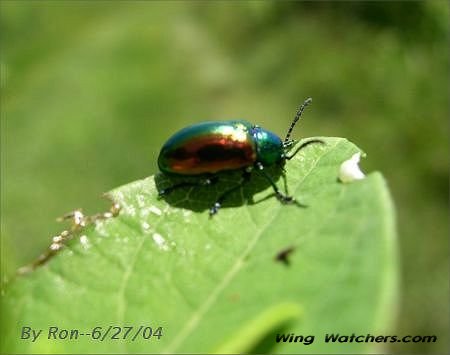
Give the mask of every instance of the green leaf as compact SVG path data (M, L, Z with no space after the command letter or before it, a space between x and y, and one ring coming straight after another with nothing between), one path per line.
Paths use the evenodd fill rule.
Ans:
M340 138L323 138L327 145L311 144L286 163L286 185L290 194L307 206L283 205L276 199L266 181L255 173L247 185L230 195L217 215L210 219L208 209L219 194L239 182L239 172L223 174L219 182L210 186L186 187L176 190L165 199L158 199L157 187L165 187L181 180L160 175L131 183L114 190L108 195L122 206L119 216L89 224L49 261L9 284L3 297L2 350L6 352L94 353L129 352L219 352L332 353L373 351L375 343L325 343L326 333L379 335L389 329L395 308L397 268L394 211L385 182L379 173L371 173L365 179L346 184L336 181L340 164L359 150L352 143ZM75 340L47 339L49 326L89 333L97 326L105 333L109 326L135 326L126 339L111 339L114 327L101 342L84 335ZM276 334L315 335L313 344L275 342ZM133 342L132 337L140 326L162 329L161 335L143 339L141 332ZM21 338L22 327L44 330L35 342ZM279 168L267 169L283 192L284 187ZM286 248L292 248L286 263L275 259Z

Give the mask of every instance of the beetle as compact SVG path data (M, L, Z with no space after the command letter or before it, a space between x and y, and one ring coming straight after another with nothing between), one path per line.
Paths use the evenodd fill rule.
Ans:
M292 130L301 117L304 110L313 100L308 97L299 108L293 120L283 141L274 133L244 120L214 121L201 122L182 129L169 138L161 149L158 159L158 166L161 172L168 175L189 176L196 176L200 178L195 182L183 182L158 191L160 197L168 194L174 190L182 187L211 185L218 180L218 174L224 171L241 169L243 173L243 178L240 184L224 192L209 210L210 216L216 214L227 195L241 187L245 183L249 181L250 174L253 169L259 172L271 185L277 198L284 203L295 202L294 198L281 192L271 177L265 172L264 168L277 164L281 167L302 149L312 143L319 143L324 144L323 140L313 139L304 143L292 154L288 156L288 152L295 142L291 137Z

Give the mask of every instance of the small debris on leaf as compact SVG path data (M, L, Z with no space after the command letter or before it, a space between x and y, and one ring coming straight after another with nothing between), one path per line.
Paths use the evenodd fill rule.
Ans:
M287 266L290 265L290 261L289 258L290 254L294 252L295 251L295 247L294 246L290 246L290 247L285 248L278 252L276 256L275 257L275 261L279 261L283 263Z
M354 154L351 158L343 162L340 167L339 176L339 180L344 183L347 183L362 179L366 176L360 169L358 164L360 161L361 153L359 152Z

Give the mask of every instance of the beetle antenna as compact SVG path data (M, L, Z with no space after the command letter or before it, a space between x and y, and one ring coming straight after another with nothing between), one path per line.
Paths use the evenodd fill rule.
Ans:
M304 110L312 101L312 97L308 97L302 104L297 111L296 115L290 126L285 138L283 144L284 147L288 147L292 145L294 143L293 142L290 138L292 132L294 127L301 117Z

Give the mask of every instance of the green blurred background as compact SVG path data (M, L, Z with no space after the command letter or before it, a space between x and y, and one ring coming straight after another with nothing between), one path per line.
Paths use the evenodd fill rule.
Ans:
M398 325L393 334L439 335L437 344L396 344L391 350L405 352L448 351L449 293L448 234L449 191L448 60L449 6L447 1L407 2L159 2L83 2L3 1L1 5L1 204L2 282L11 277L16 268L36 258L49 245L50 237L63 229L54 218L79 207L91 214L109 206L101 197L102 192L157 172L156 160L159 149L168 136L181 127L206 119L243 118L284 135L299 103L310 95L314 100L293 136L302 137L319 135L346 137L366 151L368 157L361 163L366 172L380 170L387 178L397 209L401 263L401 294Z

